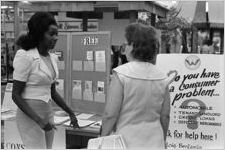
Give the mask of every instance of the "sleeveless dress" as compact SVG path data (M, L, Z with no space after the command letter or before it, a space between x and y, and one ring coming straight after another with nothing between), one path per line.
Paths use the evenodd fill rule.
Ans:
M115 134L121 134L124 139L127 148L165 148L165 142L163 137L163 130L160 121L160 114L164 100L167 100L166 89L166 80L167 76L163 73L154 65L150 63L133 61L120 66L114 69L118 76L124 88L124 93L122 105L120 112L119 117L116 123Z

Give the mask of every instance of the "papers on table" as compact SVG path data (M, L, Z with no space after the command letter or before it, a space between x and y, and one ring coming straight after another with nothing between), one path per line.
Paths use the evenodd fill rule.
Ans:
M64 116L68 116L68 115L65 111L59 110L61 111L55 111L54 114L56 116L62 116L60 117ZM75 112L74 113L76 116L81 113Z
M5 113L11 111L11 109L3 107L2 109L1 107L1 113Z
M85 127L90 125L94 123L96 121L85 120L77 119L78 121L79 126L81 127ZM63 124L69 126L70 126L70 121L68 121Z
M8 120L14 118L16 115L16 111L6 107L2 107L1 110L1 120Z
M56 111L55 110L54 115L59 116L68 116L68 114L64 111L59 110L61 111Z
M90 114L82 113L78 115L77 118L78 119L88 119L93 116L94 116L94 114Z
M70 120L69 116L62 117L60 116L54 116L54 121L55 125L59 125L64 123Z
M8 111L4 111L4 113L1 112L1 120L8 120L14 118L16 115L16 111L13 111L9 109L10 110L5 109Z
M109 135L111 136L107 136L96 138L91 139L88 141L88 145L87 149L126 149L126 147L123 139L121 135Z
M95 128L100 128L102 124L102 121L98 121L90 125L90 127Z
M67 115L66 114L64 111L56 111L54 117L54 121L55 125L59 125L64 124L62 125L70 126L70 117ZM95 121L87 120L96 114L92 114L82 113L80 114L76 112L74 114L76 115L78 122L79 126L81 127L85 127L91 125L97 121Z

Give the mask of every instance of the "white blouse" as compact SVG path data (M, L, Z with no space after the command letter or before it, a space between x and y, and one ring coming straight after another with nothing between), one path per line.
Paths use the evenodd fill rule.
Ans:
M13 79L16 80L26 82L26 86L23 93L22 94L22 98L27 99L34 99L41 100L47 102L51 99L51 94L50 87L51 89L51 84L55 82L58 75L57 61L58 57L54 54L49 53L51 61L55 74L55 76L40 56L39 51L35 48L27 51L26 51L22 49L18 50L15 56L13 63L14 70L13 75Z

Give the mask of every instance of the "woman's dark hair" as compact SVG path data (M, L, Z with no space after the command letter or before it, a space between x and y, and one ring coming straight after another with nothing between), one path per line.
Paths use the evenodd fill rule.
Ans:
M56 21L53 15L47 12L36 12L30 19L28 22L27 26L28 28L28 33L24 35L19 36L16 43L18 46L26 50L28 50L37 47L39 43L42 39L44 35L44 34L48 29L50 25L57 25Z
M143 25L145 24L137 23L133 23L129 25L128 25L125 30L125 36L127 40L128 44L133 46L133 51L132 49L131 54L135 59L146 62L150 62L154 59L157 54L159 50L159 40L157 36L156 30L154 27Z

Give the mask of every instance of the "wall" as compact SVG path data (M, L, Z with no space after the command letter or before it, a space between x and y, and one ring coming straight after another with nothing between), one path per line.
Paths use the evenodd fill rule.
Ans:
M112 43L112 45L120 45L124 42L126 41L125 36L124 38L125 30L124 32L126 26L129 24L129 19L114 19L114 13L112 12L104 12L103 15L103 19L99 19L99 31L111 31Z

